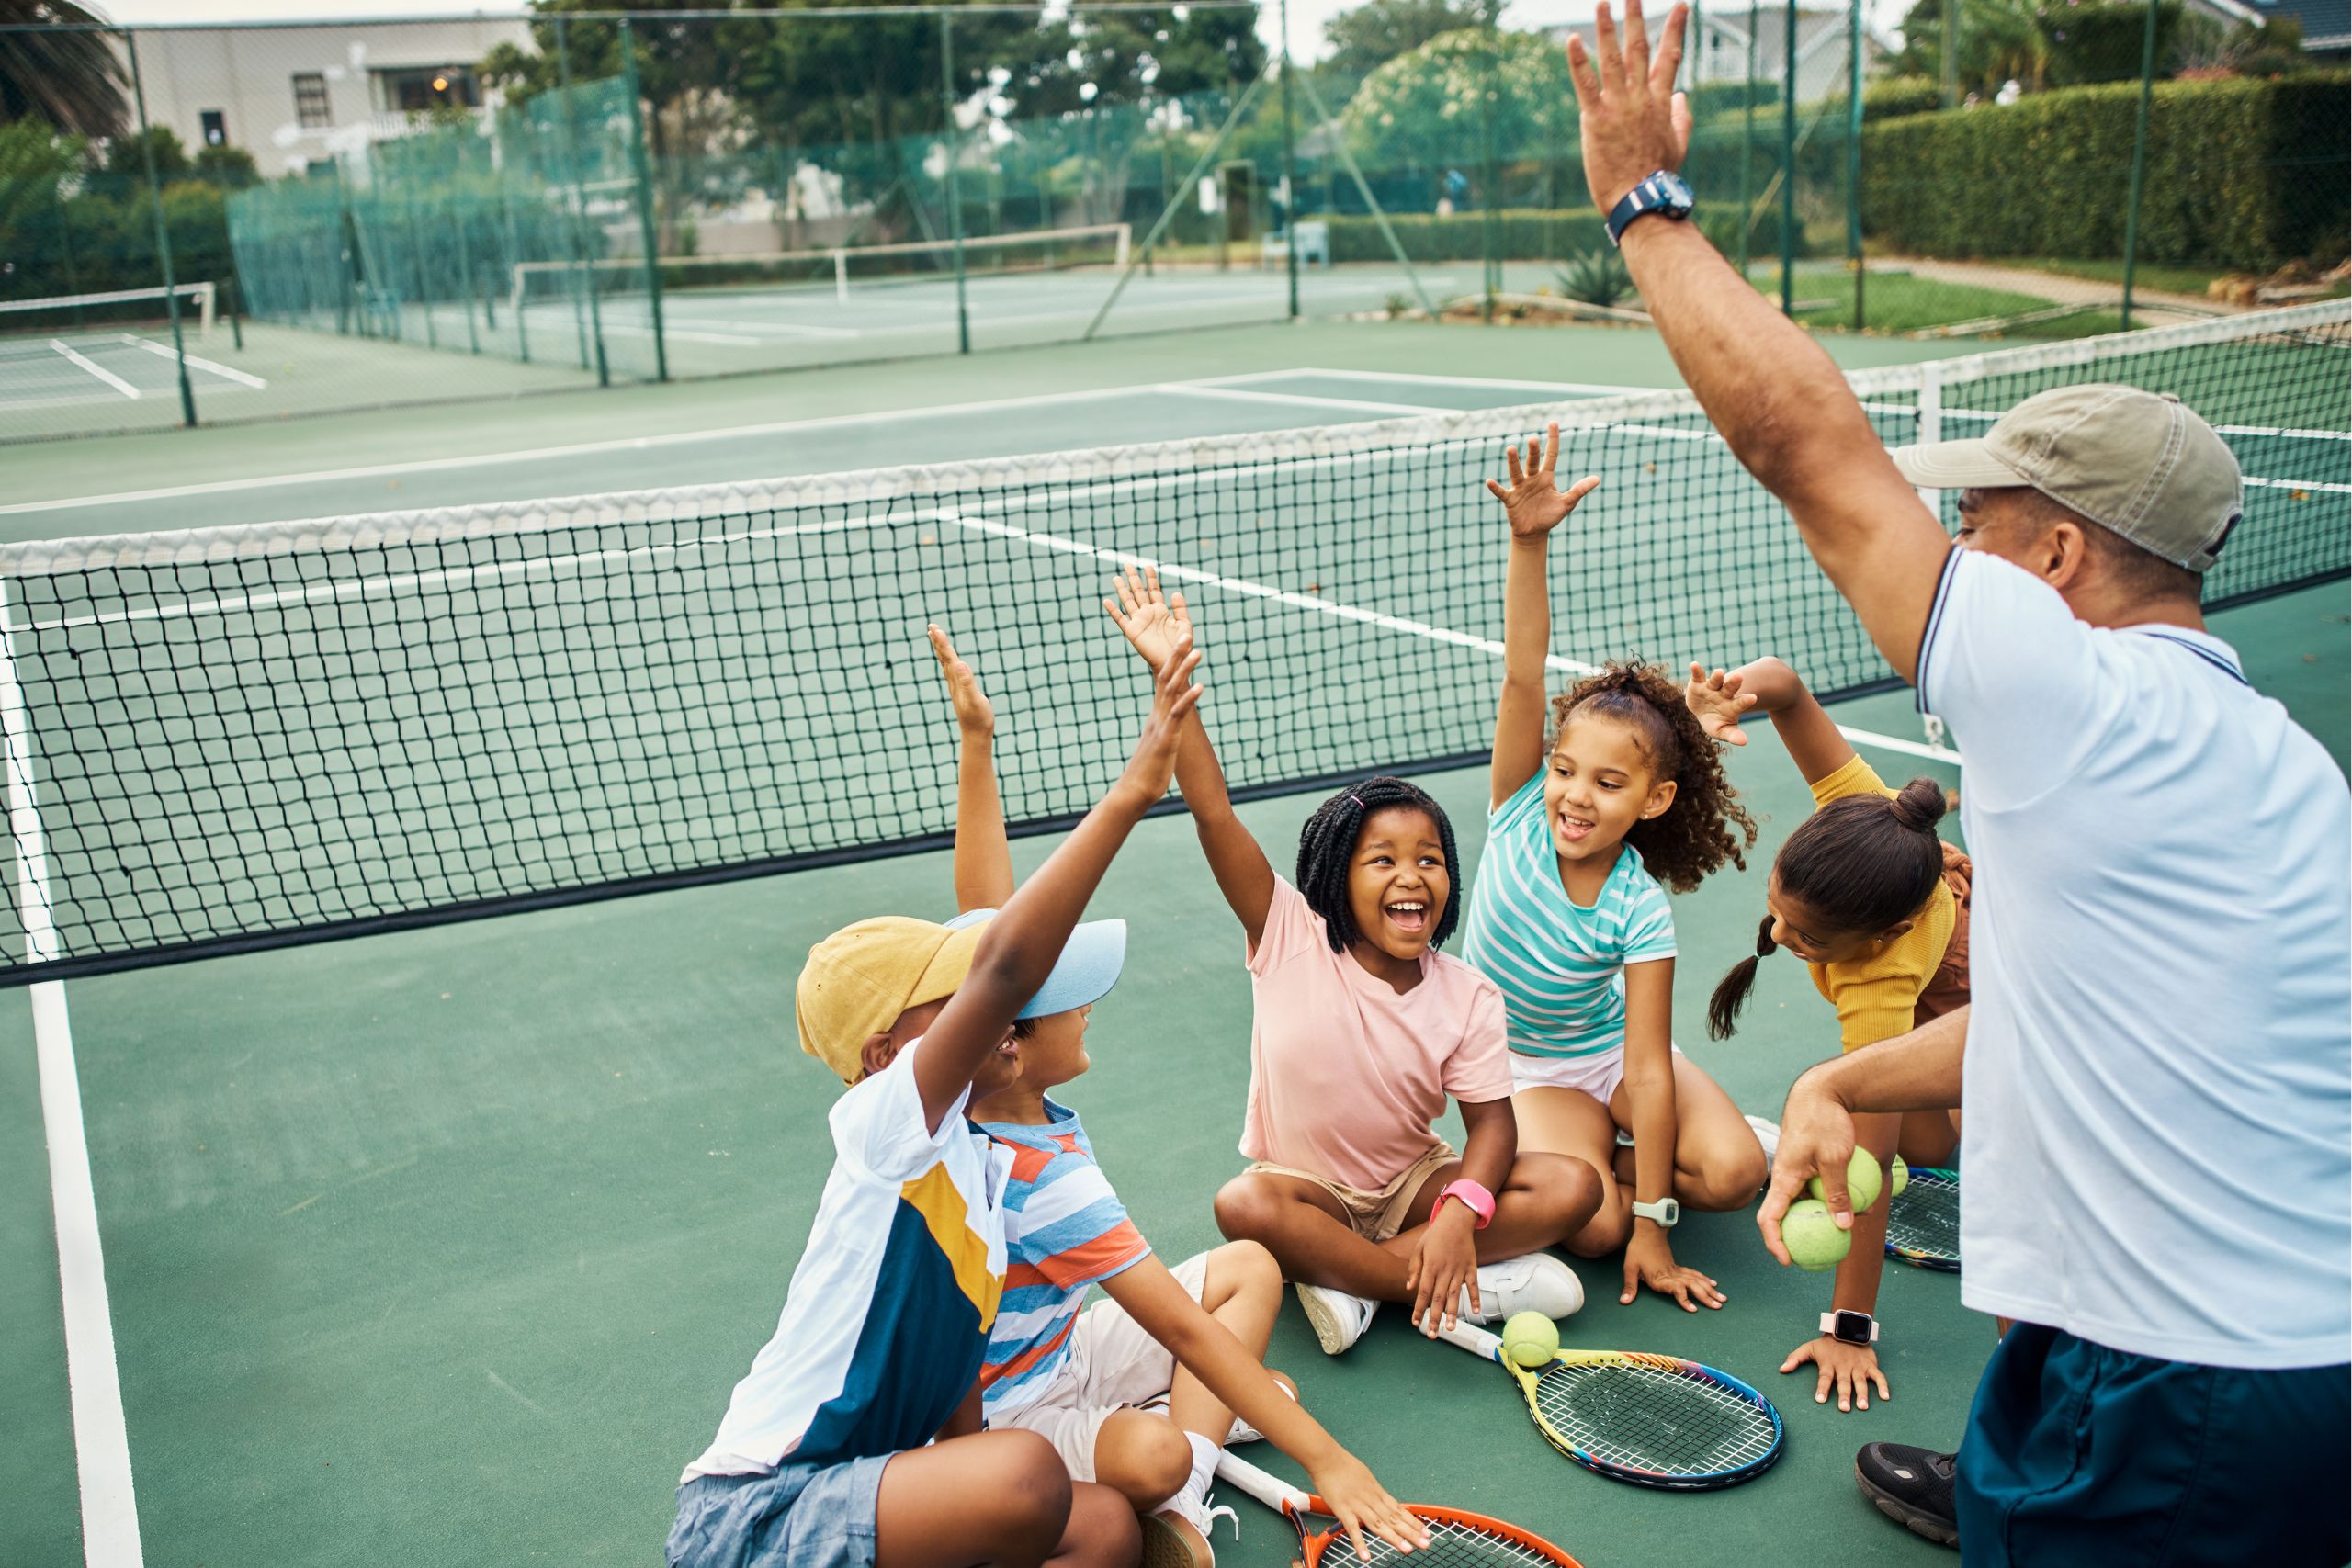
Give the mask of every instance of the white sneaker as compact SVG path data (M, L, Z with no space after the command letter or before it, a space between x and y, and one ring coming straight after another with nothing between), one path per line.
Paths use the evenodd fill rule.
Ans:
M1767 1161L1769 1180L1769 1168L1775 1155L1781 1130L1778 1123L1763 1117L1751 1114L1744 1118L1758 1137Z
M1294 1286L1299 1302L1326 1355L1340 1355L1351 1348L1362 1336L1376 1311L1378 1303L1331 1288L1298 1283Z
M1230 1427L1226 1447L1261 1441L1264 1436L1237 1415ZM1285 1373L1272 1371L1271 1375L1286 1394L1296 1404L1299 1396L1295 1383Z
M1232 1520L1235 1539L1238 1537L1238 1515L1229 1507L1211 1506L1204 1498L1195 1498L1188 1488L1140 1520L1142 1528L1141 1568L1214 1568L1215 1558L1211 1537L1216 1519Z
M1533 1311L1556 1321L1573 1315L1585 1303L1580 1279L1561 1260L1547 1253L1538 1252L1478 1267L1476 1280L1481 1311L1470 1311L1468 1289L1464 1289L1462 1315L1468 1321L1480 1324L1501 1321L1521 1311Z

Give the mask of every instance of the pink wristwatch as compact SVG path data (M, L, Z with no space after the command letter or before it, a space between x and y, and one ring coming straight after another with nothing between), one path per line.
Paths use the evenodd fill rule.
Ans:
M1497 1203L1492 1193L1481 1184L1467 1179L1459 1179L1442 1189L1439 1200L1440 1205L1449 1197L1459 1201L1474 1214L1474 1229L1484 1229L1491 1223Z

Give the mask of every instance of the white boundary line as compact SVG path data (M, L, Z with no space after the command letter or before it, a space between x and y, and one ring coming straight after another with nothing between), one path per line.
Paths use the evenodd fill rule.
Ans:
M89 1568L141 1568L143 1557L96 1200L64 987L60 981L42 981L28 987L49 1163L85 1562ZM28 727L4 592L0 589L0 736L4 736L7 816L13 840L27 963L47 962L58 955L40 820L36 805Z
M1507 388L1596 395L1634 395L1681 390L1681 387L1645 387L1499 378L1458 376L1365 369L1316 368L1255 372L1197 381L1194 385L1216 386L1282 378L1315 377L1440 386Z
M256 389L266 389L269 384L266 379L191 354L185 356L187 364ZM182 357L172 349L159 343L127 333L119 334L123 342L175 362Z
M91 376L112 387L125 398L138 400L143 396L141 390L126 380L99 366L75 350L62 339L51 339L50 345L52 350Z
M1171 393L1216 400L1243 400L1290 406L1347 410L1368 410L1404 414L1436 414L1457 412L1450 409L1387 401L1277 392L1227 385L1166 384L1160 389Z

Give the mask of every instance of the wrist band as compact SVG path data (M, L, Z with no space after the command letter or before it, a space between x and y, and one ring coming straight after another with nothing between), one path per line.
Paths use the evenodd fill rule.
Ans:
M1492 1193L1480 1183L1464 1178L1450 1183L1441 1190L1439 1201L1440 1206L1448 1198L1458 1199L1474 1216L1474 1229L1484 1229L1491 1223L1497 1203Z

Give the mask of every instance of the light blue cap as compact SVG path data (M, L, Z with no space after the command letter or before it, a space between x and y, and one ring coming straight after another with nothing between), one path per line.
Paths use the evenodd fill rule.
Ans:
M1127 928L1123 918L1080 923L1074 928L1046 982L1015 1016L1029 1019L1076 1010L1100 1000L1116 984L1124 966ZM951 929L967 928L989 919L999 911L991 908L968 911L944 922Z

